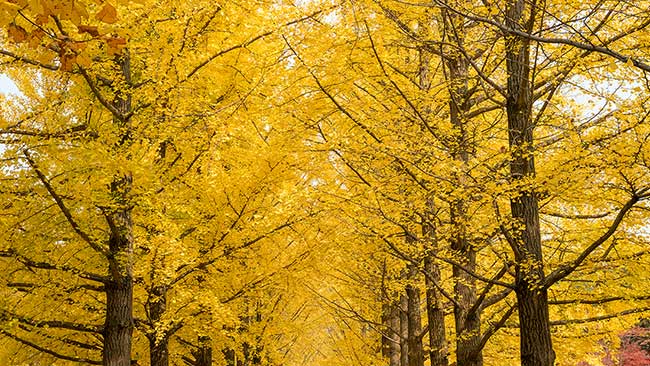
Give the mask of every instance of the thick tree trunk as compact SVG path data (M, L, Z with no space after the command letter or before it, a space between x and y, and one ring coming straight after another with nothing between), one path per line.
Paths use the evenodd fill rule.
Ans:
M457 260L464 268L454 265L453 269L455 305L454 312L456 336L457 366L483 366L482 351L480 346L481 332L480 311L469 313L477 299L476 279L466 271L476 271L476 253L475 249L468 240L466 232L467 212L465 199L460 198L450 203L451 222L454 232L451 244L451 248ZM445 60L447 84L450 96L449 108L450 112L450 121L454 128L455 146L451 152L454 159L460 162L465 168L469 160L470 140L466 130L466 124L465 115L469 108L468 97L468 64L463 54L454 48L449 48ZM464 48L464 18L443 8L441 16L443 23L443 39L451 44ZM459 186L464 186L464 173L460 172L455 178Z
M165 366L169 365L168 343L170 342L165 338L158 340L150 338L149 340L150 360L150 366Z
M407 303L408 331L408 366L423 366L424 359L421 334L422 332L420 302L420 290L412 284L406 285ZM410 265L409 272L409 278L411 279L415 278L418 272L416 268Z
M408 343L408 301L406 294L402 293L400 296L400 331L400 365L404 366L408 365L409 360Z
M163 334L159 335L154 329L154 332L147 335L149 341L150 361L150 366L169 366L169 350L168 352L169 336L167 330L162 330ZM149 301L147 303L147 308L151 322L155 325L162 321L162 318L166 310L167 300L167 289L163 286L154 286L151 290Z
M133 296L132 277L128 276L124 277L112 280L106 284L106 294L107 298L106 309L106 316L103 335L104 336L103 347L103 365L108 366L131 366L131 342L133 329L132 314L132 300Z
M399 335L398 333L400 321L399 316L399 309L397 303L391 302L393 303L384 304L383 307L382 320L385 328L384 333L382 336L382 355L389 360L389 366L400 366L400 354Z
M520 327L520 349L522 366L553 366L555 355L552 345L549 320L547 291L539 289L539 283L544 277L542 250L539 221L539 208L536 194L532 188L523 190L518 197L511 199L511 212L516 225L520 225L522 229L516 229L512 242L516 263L516 289ZM511 175L514 182L536 175L533 155L532 94L531 90L529 40L515 36L506 36L506 53L508 77L506 109L508 120L509 140L512 156ZM506 12L506 24L509 28L522 30L528 33L532 28L535 17L535 4L530 5L527 12L528 3L523 0L508 0ZM526 12L530 18L523 19Z
M108 366L130 366L131 343L133 328L133 272L132 263L133 245L132 222L130 209L121 209L108 215L112 223L109 241L109 250L110 254L109 261L110 281L105 285L106 297L106 315L103 333L104 338L103 351L103 365ZM131 186L131 179L127 176L113 182L111 189L116 195L124 196Z
M448 350L444 317L444 311L442 303L438 297L438 291L435 287L433 281L440 282L440 270L430 257L426 257L424 265L427 276L425 279L427 288L426 292L427 312L427 316L429 331L429 343L430 347L429 356L431 366L448 366Z
M196 351L193 352L193 355L196 361L194 366L212 366L212 353L211 338L208 336L199 336L198 340L199 342L199 346Z
M434 223L435 215L433 198L429 198L423 218L422 229L422 234L426 243L426 250L424 262L426 297L426 306L429 340L429 357L431 366L448 366L448 349L444 316L444 310L440 301L438 291L434 282L440 283L440 269L435 262L432 254L438 251L438 246ZM425 94L431 89L431 52L422 47L419 50L419 88ZM432 10L427 10L420 28L422 37L429 37L433 21ZM431 108L425 105L424 114L429 118Z
M106 285L106 315L103 333L103 366L131 366L131 349L133 325L133 226L129 196L132 186L132 175L128 172L118 172L111 183L110 190L115 208L104 212L110 231L108 252L107 257L109 264L109 275L110 279ZM122 136L115 149L118 154L129 144L130 136L130 121L115 117L113 121L121 130ZM113 107L123 116L129 115L131 111L131 96L119 95L113 102ZM116 61L127 84L131 84L130 69L130 59L126 50L124 55L119 56Z

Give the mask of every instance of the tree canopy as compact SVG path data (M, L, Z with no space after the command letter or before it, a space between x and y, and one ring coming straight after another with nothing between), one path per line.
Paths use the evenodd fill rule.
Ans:
M643 365L648 359L650 172L650 2L508 0L504 2L441 0L426 2L394 0L310 1L10 0L0 2L0 83L11 83L12 92L0 94L0 360L9 365L51 365L324 366Z

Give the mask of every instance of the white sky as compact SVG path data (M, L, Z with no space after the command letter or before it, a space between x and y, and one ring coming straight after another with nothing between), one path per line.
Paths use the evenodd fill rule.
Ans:
M14 83L6 75L0 74L0 93L7 94L17 94L20 92L19 91Z

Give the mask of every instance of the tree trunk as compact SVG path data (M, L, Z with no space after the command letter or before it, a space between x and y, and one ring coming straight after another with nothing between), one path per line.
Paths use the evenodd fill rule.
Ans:
M434 224L435 216L433 198L429 198L422 225L422 233L426 244L424 264L426 292L426 305L429 339L429 355L431 366L448 366L448 349L444 317L444 313L434 281L440 283L440 271L431 254L438 250L437 241ZM419 88L425 94L430 90L432 81L430 71L432 54L422 46L419 50ZM420 30L422 37L429 37L433 21L432 10L426 10ZM431 113L431 109L427 104L424 108L424 113L428 118Z
M106 294L107 298L106 309L106 316L103 335L104 336L103 347L103 365L108 366L130 366L131 341L133 329L132 314L132 300L133 294L132 281L132 277L128 276L112 280L106 284Z
M425 279L427 288L426 293L428 326L429 334L429 341L430 349L429 354L431 366L448 366L448 348L446 338L446 332L444 318L444 310L438 296L438 292L432 281L440 282L440 270L430 257L426 257L424 265L427 276Z
M400 338L398 332L400 324L399 311L398 303L392 302L383 305L383 309L382 320L385 327L384 333L382 336L382 355L389 360L389 366L400 366L400 349L399 340Z
M212 353L211 338L208 336L199 336L198 341L199 339L199 346L193 354L196 360L196 366L212 366Z
M182 356L182 358L186 365L191 366L212 366L212 351L211 338L208 336L198 336L198 346L192 345L192 349L191 354L193 358ZM234 350L228 349L223 351L226 365L232 365L235 361L235 355Z
M457 260L464 268L454 265L453 269L455 305L454 309L457 355L457 366L483 366L482 353L480 348L481 330L480 311L469 313L477 299L476 279L466 271L476 271L476 250L467 239L466 228L467 223L466 202L461 198L450 202L451 223L454 231L451 243L451 248ZM454 128L455 145L451 153L454 159L466 167L469 160L470 139L466 131L466 124L465 115L469 108L468 97L468 63L463 54L455 48L447 49L445 61L447 85L450 97L449 105L450 121ZM442 8L441 13L443 28L442 36L443 40L459 47L464 47L464 19L458 15ZM464 186L464 173L460 172L455 178L459 186Z
M165 366L169 365L168 343L170 343L166 337L159 340L152 338L149 339L150 361L150 366Z
M407 301L408 333L408 366L423 366L424 359L421 334L422 332L420 302L420 290L412 284L409 283L406 287ZM418 269L411 265L408 271L410 280L415 279Z
M532 188L524 188L516 198L512 198L510 204L514 224L522 227L514 232L511 244L515 253L516 269L516 289L520 328L520 349L522 366L552 366L556 357L552 345L549 319L547 290L539 290L539 283L544 277L542 250L539 221L539 210L537 196ZM509 141L512 157L510 166L513 182L535 176L535 169L533 151L532 99L530 69L529 41L525 38L509 35L506 39L506 53L508 78L506 106L508 119ZM529 19L524 19L527 6L524 0L508 0L506 12L506 27L530 32L533 26L535 17L535 4L530 5Z
M115 207L109 211L104 212L110 230L109 245L107 256L109 264L109 275L110 279L106 285L106 315L103 333L103 366L131 366L131 348L133 327L133 225L131 213L132 208L129 196L132 186L132 177L130 172L117 172L110 186L110 191ZM118 155L121 149L129 144L131 127L128 118L121 120L116 117L112 120L122 131L122 135L118 144L115 148ZM124 116L130 115L131 110L131 96L116 96L112 106ZM127 84L131 84L130 71L130 59L127 51L116 59L116 63L120 66L122 74Z
M408 347L408 302L406 294L402 293L400 296L400 339L400 366L404 366L408 365L409 356Z
M149 341L150 361L150 366L169 366L169 353L168 349L169 339L169 335L167 330L155 330L147 336ZM151 290L150 298L147 303L147 309L152 323L154 327L162 321L162 318L166 310L167 301L166 297L167 293L167 289L163 286L154 286ZM159 335L159 331L164 334Z

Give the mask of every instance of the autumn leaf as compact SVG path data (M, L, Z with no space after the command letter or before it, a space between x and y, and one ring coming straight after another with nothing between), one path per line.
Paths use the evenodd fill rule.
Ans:
M84 53L80 53L76 58L76 62L78 65L86 68L92 65L92 59L86 54Z
M77 26L78 32L79 34L87 33L93 37L98 37L100 34L97 26L83 25L79 25Z
M77 56L73 53L71 52L67 52L60 56L60 69L63 71L72 71L73 67L76 62L76 60Z
M48 23L49 22L49 18L47 15L43 14L38 14L35 18L34 23L38 25L43 25Z
M117 12L115 8L111 4L107 3L106 2L103 7L96 15L96 19L100 21L105 23L112 24L116 22L117 20Z
M110 55L115 55L121 53L122 49L126 46L127 42L125 38L119 37L111 37L106 40L107 47L108 45L107 53Z
M29 39L28 41L29 47L34 48L38 47L40 44L45 34L42 30L38 29L36 29L29 35Z
M12 23L8 27L7 31L9 38L18 43L24 42L27 39L28 35L27 31L23 28Z

